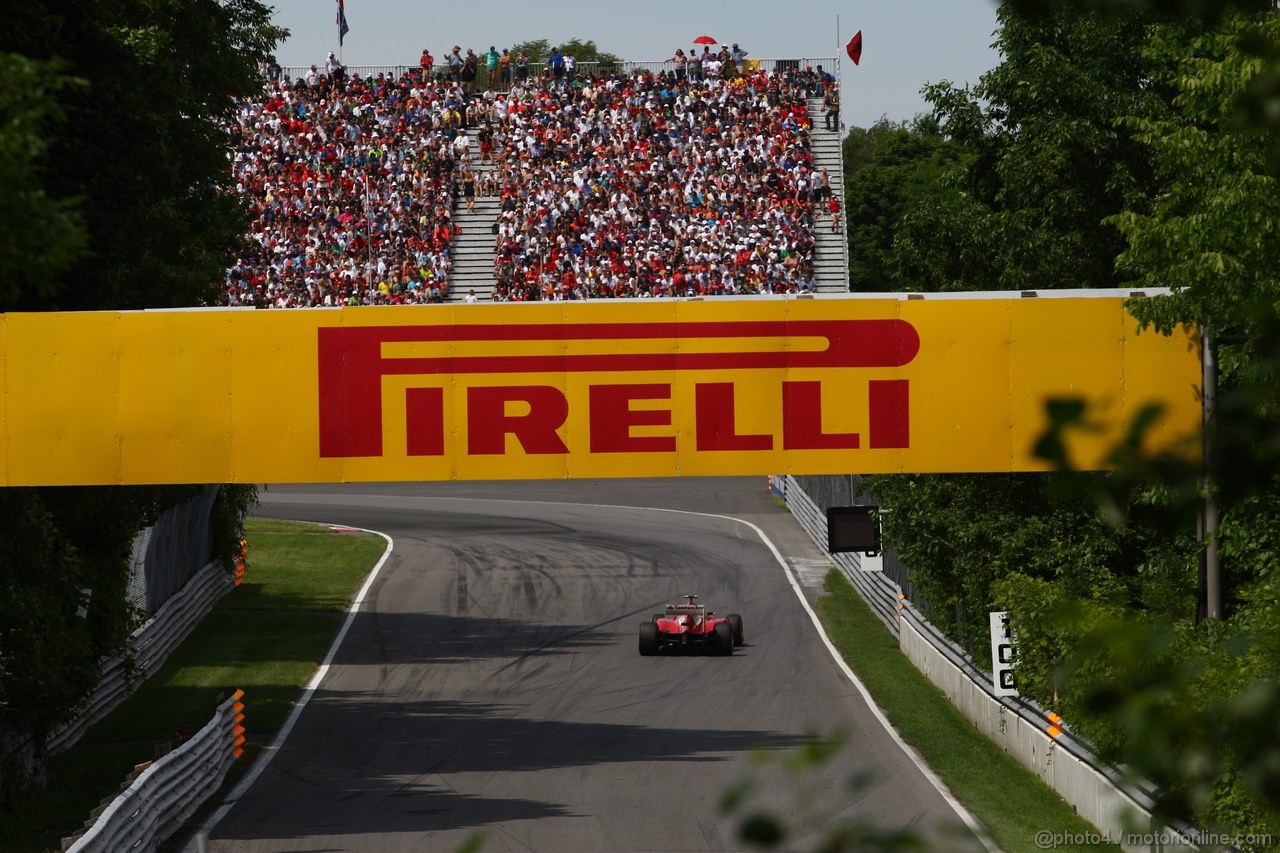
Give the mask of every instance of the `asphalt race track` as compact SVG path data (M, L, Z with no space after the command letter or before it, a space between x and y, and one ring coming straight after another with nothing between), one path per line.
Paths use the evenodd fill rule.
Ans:
M982 849L943 798L881 727L827 652L777 560L751 528L731 520L629 507L645 506L734 515L762 526L783 554L802 563L821 556L786 512L771 504L761 478L738 479L273 487L263 494L261 514L378 529L394 538L394 549L323 682L279 754L212 831L212 851L452 851L479 829L485 851L690 851L743 849L734 821L716 808L724 789L754 773L764 784L760 802L802 825L822 825L835 818L925 834L937 849ZM637 625L685 592L697 592L713 610L743 614L747 645L730 657L667 655L641 658L637 651ZM827 766L796 776L779 767L812 732L829 732L847 727L850 741Z

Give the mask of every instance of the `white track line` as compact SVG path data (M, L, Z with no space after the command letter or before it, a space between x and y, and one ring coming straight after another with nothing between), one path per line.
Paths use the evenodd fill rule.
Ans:
M272 742L258 757L251 768L219 806L205 821L193 836L184 849L184 853L194 853L197 844L195 837L201 835L208 835L257 780L281 748L297 722L303 710L314 694L327 674L333 661L372 585L393 551L394 545L391 537L379 531L350 527L346 525L334 525L379 536L386 541L386 548L381 557L372 569L349 607L345 621L331 644L323 661L292 710L286 721Z

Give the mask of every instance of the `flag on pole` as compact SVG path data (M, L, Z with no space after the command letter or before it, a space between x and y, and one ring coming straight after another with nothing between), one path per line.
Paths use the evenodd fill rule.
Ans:
M345 14L344 0L337 0L337 10L336 23L339 29L339 37L340 47L342 46L345 35L349 32L349 28Z
M859 64L862 53L863 39L862 31L860 29L852 38L849 42L846 48L848 55L855 65Z

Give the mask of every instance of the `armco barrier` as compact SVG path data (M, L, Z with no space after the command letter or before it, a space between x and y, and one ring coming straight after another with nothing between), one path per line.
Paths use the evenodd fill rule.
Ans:
M104 664L98 685L86 700L77 718L48 739L49 752L56 752L72 746L92 724L103 717L127 698L141 681L155 672L223 595L234 588L231 574L216 561L209 563L187 582L181 591L173 596L145 623L132 634L125 654L108 659Z
M1114 840L1145 833L1157 837L1157 844L1121 844L1128 851L1161 851L1167 853L1198 850L1195 846L1177 840L1195 837L1195 830L1181 825L1165 831L1151 816L1153 788L1148 784L1128 784L1115 769L1102 763L1085 744L1063 729L1054 738L1047 732L1054 724L1043 710L1027 700L995 698L989 675L975 667L965 654L904 600L897 585L880 572L862 568L863 559L857 554L828 555L852 583L859 594L897 637L904 654L959 710L980 731L1060 794L1079 814ZM781 494L799 524L825 553L827 542L826 516L791 476L770 478L770 490Z
M210 722L177 748L151 764L113 801L81 836L64 849L72 853L95 851L152 850L181 827L220 786L242 742L242 691L236 690L220 704Z

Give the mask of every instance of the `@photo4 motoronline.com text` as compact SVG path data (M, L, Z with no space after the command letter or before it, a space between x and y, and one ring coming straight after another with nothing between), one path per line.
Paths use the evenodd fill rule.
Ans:
M1272 835L1236 835L1195 831L1184 833L1169 829L1157 832L1058 832L1046 829L1036 832L1035 844L1038 849L1049 850L1070 846L1109 845L1152 847L1182 845L1197 847L1241 847L1245 849L1268 848L1276 841Z

